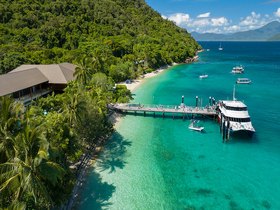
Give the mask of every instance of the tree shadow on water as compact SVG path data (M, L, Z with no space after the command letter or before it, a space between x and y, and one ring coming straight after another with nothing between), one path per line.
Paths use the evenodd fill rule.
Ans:
M83 184L81 196L79 200L78 209L94 209L98 210L105 209L109 209L112 204L108 201L116 190L116 188L113 184L109 184L106 182L102 182L102 177L100 172L106 172L110 174L114 172L118 169L122 169L125 167L126 163L124 159L127 147L131 146L131 142L127 141L117 132L115 132L112 137L104 144L99 156L94 165Z
M110 173L116 172L116 168L123 169L126 164L125 160L124 162L124 158L126 151L127 146L131 146L131 142L124 140L123 136L121 136L117 131L112 137L104 146L101 153L100 154L98 159L96 162L96 168L102 172L108 170L109 174Z
M82 210L89 209L95 209L97 210L106 209L113 204L107 201L112 197L112 195L115 191L116 187L112 184L111 185L106 182L102 182L102 179L99 173L97 173L92 170L88 176L87 175L87 179L83 184L82 191L77 208L74 209L84 209Z

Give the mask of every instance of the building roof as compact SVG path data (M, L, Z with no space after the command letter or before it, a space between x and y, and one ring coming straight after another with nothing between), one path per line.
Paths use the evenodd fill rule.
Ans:
M74 70L75 72L76 65L75 65L68 63L61 63L61 64L41 65L22 65L8 73L8 74L23 71L25 71L32 68L36 68L47 77L50 84L68 84L66 83L70 80L76 79L73 76Z
M34 68L19 72L0 75L0 96L2 96L33 86L42 83L47 82L48 80L37 68Z
M62 64L40 65L22 65L6 74L0 76L0 96L6 95L32 86L46 82L53 84L67 84L67 82L76 78L73 75L74 71L77 66L69 63L60 63Z

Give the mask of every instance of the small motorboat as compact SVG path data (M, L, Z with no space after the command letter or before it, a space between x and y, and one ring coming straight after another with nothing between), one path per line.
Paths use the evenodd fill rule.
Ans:
M201 131L205 128L203 127L201 127L195 126L195 123L199 123L199 120L196 120L192 119L191 122L192 122L189 126L188 128L196 131Z
M250 84L251 82L252 81L248 78L237 78L239 79L235 82L238 84Z
M200 76L198 76L202 79L203 78L207 78L209 76L205 74Z

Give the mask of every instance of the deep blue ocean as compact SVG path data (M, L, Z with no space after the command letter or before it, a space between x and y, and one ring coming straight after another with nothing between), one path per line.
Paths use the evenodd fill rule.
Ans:
M232 99L234 84L239 77L251 79L252 83L248 85L235 85L235 97L247 105L251 120L256 132L252 138L245 134L234 134L227 143L222 143L222 135L217 122L207 118L201 120L200 125L206 127L202 133L188 129L189 120L179 115L173 120L172 115L167 115L163 120L162 115L158 114L153 118L152 114L143 115L138 113L135 117L133 113L124 114L122 120L117 126L117 130L111 139L107 141L90 171L86 179L80 196L78 209L114 209L140 210L153 209L178 210L182 209L217 210L237 210L280 209L280 115L280 42L199 42L202 47L210 50L199 53L199 61L191 64L184 64L171 67L155 77L146 79L138 88L133 91L134 103L146 104L180 105L183 94L187 106L195 106L195 97L198 96L200 106L208 105L210 96L218 100ZM243 75L234 75L229 72L237 65L243 65L245 70ZM201 74L209 74L207 79L198 79ZM223 51L217 50L222 43Z

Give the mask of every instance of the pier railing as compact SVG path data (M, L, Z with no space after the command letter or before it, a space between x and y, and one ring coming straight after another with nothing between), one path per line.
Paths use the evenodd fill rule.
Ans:
M184 105L185 106L172 105L152 104L143 104L137 103L139 104L125 103L117 103L112 106L110 106L110 108L130 111L128 110L135 111L158 111L162 110L162 112L179 112L183 113L183 112L187 113L194 112L194 113L199 112L204 114L209 113L216 113L216 105L215 105L208 107L209 106L201 107L190 106Z

